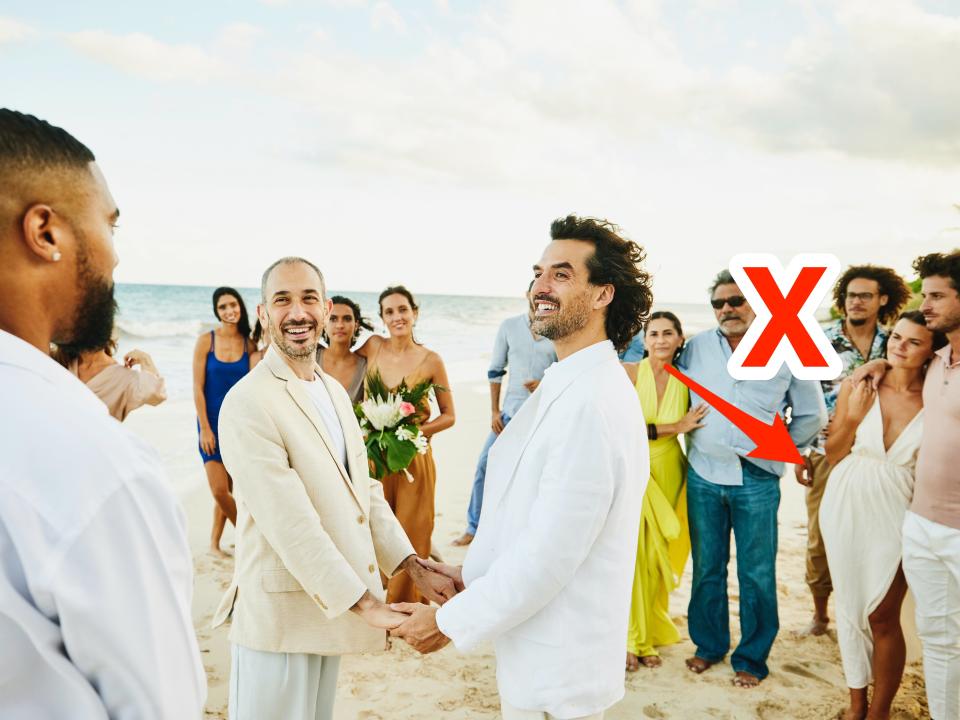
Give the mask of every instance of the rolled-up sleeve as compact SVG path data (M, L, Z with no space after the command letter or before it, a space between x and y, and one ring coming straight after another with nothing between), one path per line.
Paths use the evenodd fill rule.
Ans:
M490 365L488 369L488 380L493 383L502 383L503 376L506 374L508 351L508 344L506 328L506 324L502 323L499 328L496 336L492 355Z

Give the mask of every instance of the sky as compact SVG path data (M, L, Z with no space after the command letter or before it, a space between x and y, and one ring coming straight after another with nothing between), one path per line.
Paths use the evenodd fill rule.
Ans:
M505 296L522 294L549 238L550 220L571 213L608 218L644 247L657 301L700 302L711 279L738 252L773 252L785 265L796 252L833 252L843 264L870 262L894 267L909 277L914 256L960 247L960 3L953 0L511 0L247 0L147 3L0 0L0 105L37 115L70 131L94 151L121 208L119 282L257 286L263 268L281 255L300 254L321 265L330 287L374 291L402 281L415 292Z

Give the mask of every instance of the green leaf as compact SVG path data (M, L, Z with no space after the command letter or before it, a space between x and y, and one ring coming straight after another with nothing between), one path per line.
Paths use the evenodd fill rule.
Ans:
M379 438L379 434L371 434L366 441L367 455L368 459L373 463L374 469L374 477L378 480L382 480L389 472L384 451L381 447Z
M385 434L384 438L386 446L386 455L387 465L391 472L398 472L407 468L413 460L417 453L415 445L410 441L402 441L392 434Z

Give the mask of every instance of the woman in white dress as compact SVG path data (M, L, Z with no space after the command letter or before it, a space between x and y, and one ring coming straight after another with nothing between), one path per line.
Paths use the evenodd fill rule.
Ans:
M850 706L844 716L844 720L887 719L902 677L906 648L900 617L907 586L901 567L902 523L913 494L914 468L922 430L922 389L924 373L936 347L935 335L925 327L922 314L915 311L902 314L891 332L886 353L891 369L875 391L869 381L845 381L839 393L836 412L828 432L826 455L833 468L820 508L820 520L834 591L838 638L845 676L850 692ZM874 680L873 700L868 704L867 687Z

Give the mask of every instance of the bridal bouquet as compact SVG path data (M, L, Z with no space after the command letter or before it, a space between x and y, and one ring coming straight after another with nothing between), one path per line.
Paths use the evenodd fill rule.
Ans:
M388 474L404 471L411 483L414 479L406 471L416 455L427 453L428 441L414 420L417 407L424 403L430 390L437 386L428 381L422 381L410 389L404 380L393 392L387 387L378 371L374 371L366 378L366 389L367 399L355 406L355 411L365 438L368 458L373 464L375 477L380 481Z

